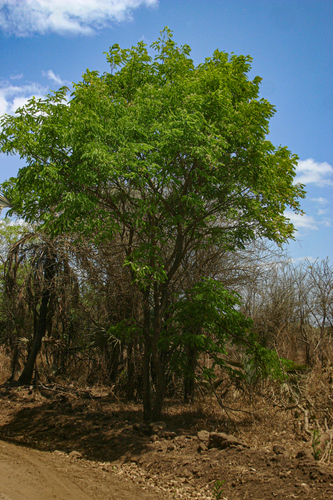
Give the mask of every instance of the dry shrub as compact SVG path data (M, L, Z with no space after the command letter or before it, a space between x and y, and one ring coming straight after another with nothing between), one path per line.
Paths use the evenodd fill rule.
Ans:
M266 400L265 406L269 400L272 405L276 407L280 414L289 414L294 427L295 438L299 440L308 441L312 448L312 453L315 459L326 463L333 462L332 446L333 442L333 365L328 365L323 367L319 361L312 369L302 374L298 373L285 374L285 381L279 384L269 384L263 394Z
M6 350L4 347L0 347L0 384L3 384L10 376L10 358L6 352Z

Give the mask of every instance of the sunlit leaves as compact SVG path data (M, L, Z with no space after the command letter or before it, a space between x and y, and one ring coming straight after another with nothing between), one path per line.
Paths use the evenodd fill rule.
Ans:
M269 122L276 109L267 100L259 98L260 77L248 80L252 57L231 55L216 50L212 56L196 67L190 57L190 46L177 46L169 29L165 28L157 41L151 44L156 56L151 56L143 42L126 50L114 44L106 55L112 71L105 74L87 70L80 82L76 84L69 103L65 100L68 89L64 88L42 100L33 99L13 117L2 117L1 150L7 153L19 153L28 163L19 172L18 177L3 184L4 192L12 202L16 211L28 221L38 221L53 234L65 231L81 232L97 240L112 238L116 232L120 232L131 256L129 263L136 280L145 283L169 279L188 251L198 248L203 241L235 249L258 237L266 237L280 243L292 236L293 227L283 214L287 207L300 212L298 198L304 195L302 186L293 185L297 157L286 148L275 148L266 138Z

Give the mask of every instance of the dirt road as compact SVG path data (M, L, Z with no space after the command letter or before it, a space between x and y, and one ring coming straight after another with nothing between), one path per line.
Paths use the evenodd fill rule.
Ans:
M120 480L110 472L106 473L78 461L72 461L65 455L44 452L0 441L0 500L140 500L156 500L161 498L155 494L145 492L140 488Z
M310 443L295 433L294 422L287 413L277 413L274 407L263 417L259 414L251 421L244 415L234 428L235 434L229 437L244 443L236 446L234 440L227 448L212 439L217 430L223 433L226 429L217 412L207 414L202 411L173 404L163 418L167 431L151 435L151 428L142 427L142 410L139 404L119 403L110 396L100 392L86 394L63 387L58 391L44 387L35 391L25 388L0 387L0 500L176 500L213 500L217 483L223 491L223 498L230 500L261 500L276 499L333 500L333 466L314 459Z

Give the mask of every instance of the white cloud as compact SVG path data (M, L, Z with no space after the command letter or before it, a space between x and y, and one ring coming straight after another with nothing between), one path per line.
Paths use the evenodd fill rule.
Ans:
M14 114L17 108L21 107L26 104L28 100L35 96L36 98L40 98L44 97L48 89L36 83L33 83L21 86L15 86L7 82L0 82L0 116L4 114Z
M294 183L301 183L307 185L312 183L317 185L321 187L326 186L333 186L333 182L330 178L333 174L333 167L326 162L319 163L314 161L312 158L310 158L304 161L299 161L296 170L297 176Z
M10 79L15 80L17 80L23 78L24 75L22 74L18 74L16 75L12 75L11 74Z
M315 220L312 216L296 214L295 213L290 211L286 211L284 214L290 221L294 226L296 230L300 229L300 228L312 230L318 230L317 222Z
M310 262L314 262L317 260L311 256L304 256L306 257L293 258L289 259L289 262L294 263L305 262L303 261Z
M59 85L63 86L64 85L68 84L69 82L66 81L61 79L59 75L55 75L53 71L52 70L48 70L47 72L42 71L42 75L53 81Z
M317 215L320 215L318 216L326 214L328 211L329 210L319 209L317 213Z
M36 33L44 34L48 32L54 32L64 34L80 34L85 35L93 33L96 29L100 29L108 25L113 21L119 22L131 19L133 10L141 6L154 7L158 6L158 0L0 0L0 27L4 32L21 36L26 36Z
M323 204L328 204L329 202L326 198L320 197L318 198L313 198L310 200L318 203L321 204L325 205Z
M332 222L333 222L331 218L326 218L324 219L319 223L325 227L332 227Z

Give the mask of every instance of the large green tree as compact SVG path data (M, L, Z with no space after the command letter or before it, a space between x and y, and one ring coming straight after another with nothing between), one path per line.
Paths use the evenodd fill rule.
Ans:
M156 56L150 56L144 42L125 50L114 44L106 55L112 71L103 75L87 70L80 82L75 85L70 99L66 99L67 88L63 88L41 100L32 99L12 117L5 115L1 120L0 151L7 153L17 153L26 160L26 166L20 169L17 177L4 183L1 188L19 214L29 222L38 221L49 233L69 232L88 235L98 241L111 241L118 234L124 264L129 266L133 282L141 291L143 302L142 330L145 339L144 378L144 411L146 420L152 417L149 373L151 361L156 371L157 386L154 417L159 415L165 390L164 369L161 360L161 337L165 323L165 314L184 267L199 248L217 247L232 251L257 238L266 238L281 243L292 237L294 227L284 215L286 206L299 213L298 197L303 196L303 186L293 184L297 159L286 147L275 148L267 139L269 120L275 112L274 106L259 96L260 77L249 80L251 56L231 56L219 50L196 67L190 57L190 46L177 46L169 29L165 27L160 38L151 45Z

